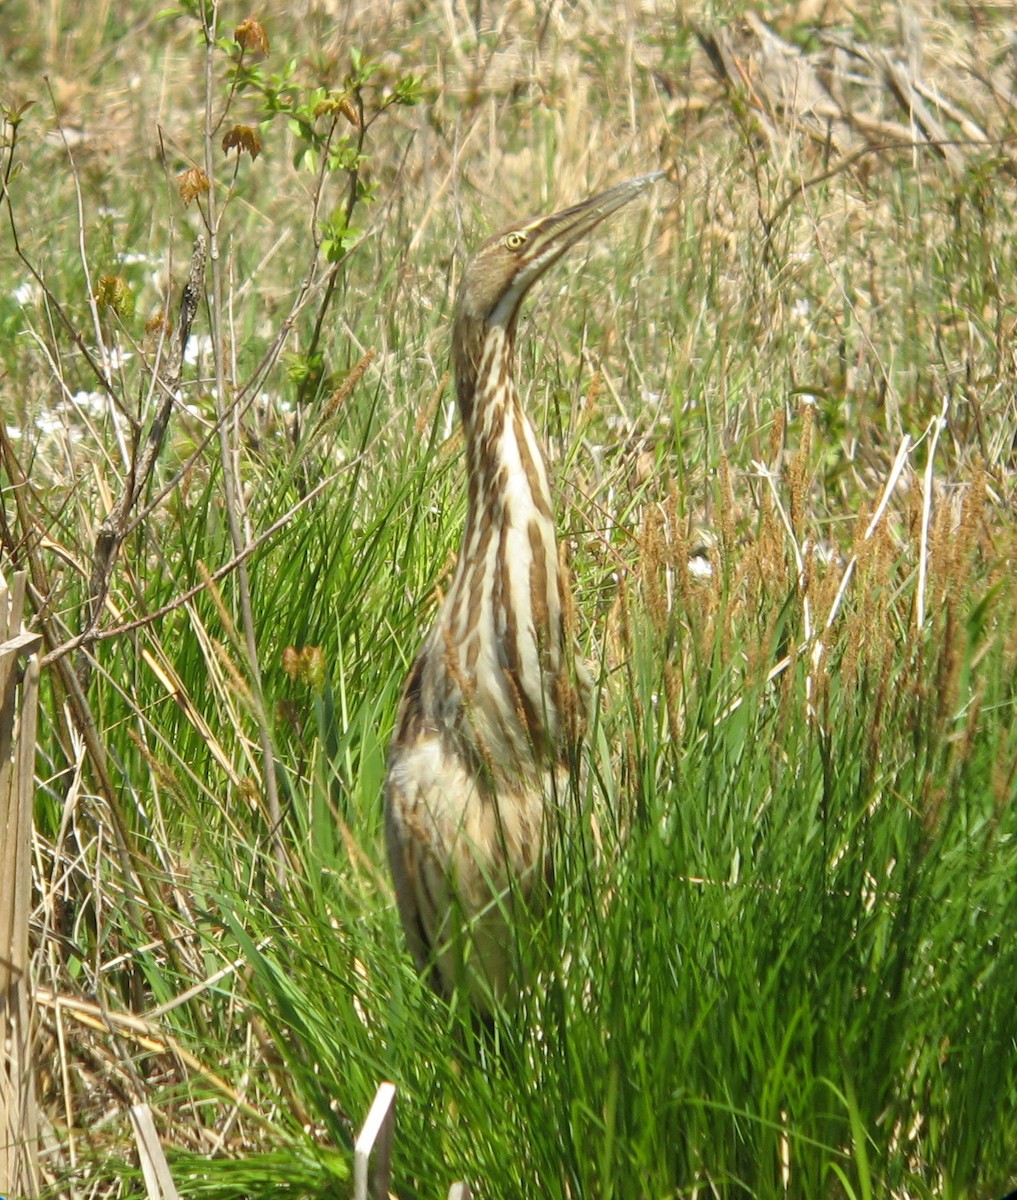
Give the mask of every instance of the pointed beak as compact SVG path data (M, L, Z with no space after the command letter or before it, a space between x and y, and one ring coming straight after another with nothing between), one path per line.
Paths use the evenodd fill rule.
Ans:
M665 175L665 172L657 172L632 179L578 204L546 217L537 219L524 228L530 242L524 251L511 289L520 299L532 284L571 247L610 215L628 203Z

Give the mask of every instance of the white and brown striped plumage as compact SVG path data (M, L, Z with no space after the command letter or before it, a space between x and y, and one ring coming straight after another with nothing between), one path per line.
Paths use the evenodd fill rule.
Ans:
M513 384L514 339L520 303L532 284L579 239L659 176L638 178L555 215L513 225L482 244L466 266L457 298L452 337L458 406L465 434L468 499L466 523L453 583L407 680L390 750L386 788L386 836L399 911L416 964L445 997L462 983L481 1012L513 985L520 917L547 892L551 836L568 778L569 743L578 733L573 664L565 633L566 579L559 563L550 493L542 452Z

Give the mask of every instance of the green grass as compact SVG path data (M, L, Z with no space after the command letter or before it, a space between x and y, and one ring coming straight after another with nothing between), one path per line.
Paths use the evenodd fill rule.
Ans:
M59 647L83 632L97 533L135 468L163 397L153 382L161 310L175 322L203 200L183 206L178 173L204 163L204 51L196 12L82 15L55 0L40 13L17 1L2 102L36 101L5 133L0 278L2 570L28 569L34 622L46 638L32 930L38 984L65 1002L40 1006L41 1103L53 1129L42 1161L52 1195L144 1196L127 1109L149 1102L181 1196L349 1196L354 1135L382 1078L398 1084L394 1192L437 1196L466 1178L486 1197L985 1197L1006 1192L1017 1160L1017 941L1017 675L1013 183L996 148L970 151L958 177L933 155L889 147L805 190L763 236L764 216L828 161L801 135L779 156L750 110L710 82L692 30L655 17L633 30L634 56L602 34L615 9L510 11L499 36L428 4L385 26L358 8L341 36L320 13L305 31L274 9L262 82L230 98L227 50L212 51L212 111L261 130L259 158L212 151L220 225L221 304L209 286L155 470L126 521L99 631L162 616L65 654ZM406 955L382 852L380 786L401 683L451 571L466 500L447 364L450 309L463 255L489 228L663 164L675 175L556 271L523 314L519 369L528 405L545 437L575 578L577 636L597 681L597 707L556 861L556 902L531 949L537 978L489 1038L474 1035L467 1012L431 997ZM942 85L970 42L991 63L1010 35L992 15L947 37L931 9L926 71ZM360 155L349 253L332 272L312 233L349 202L353 150ZM344 94L365 104L364 135L312 93L356 73L351 47L382 63ZM101 275L125 280L134 312L90 304ZM334 116L334 170L317 177L306 162ZM69 151L54 137L54 107L89 136ZM896 15L875 13L863 36L894 47ZM229 399L219 446L215 389L217 344ZM283 348L277 339L305 279L314 284ZM1011 135L1005 111L974 113L999 140ZM107 396L92 371L101 339L112 365ZM906 434L907 458L884 508L879 505ZM180 599L239 555L245 566ZM229 11L222 35L250 14Z

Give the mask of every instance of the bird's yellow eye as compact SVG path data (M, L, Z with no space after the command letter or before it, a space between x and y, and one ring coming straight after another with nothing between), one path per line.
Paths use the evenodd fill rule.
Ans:
M504 245L510 250L515 251L521 249L525 244L527 239L525 233L520 231L512 231L505 236Z

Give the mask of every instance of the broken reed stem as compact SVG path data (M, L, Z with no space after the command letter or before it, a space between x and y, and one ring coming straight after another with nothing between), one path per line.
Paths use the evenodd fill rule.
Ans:
M33 1196L39 1189L38 1144L38 1118L33 1046L34 1030L30 1001L31 993L29 931L32 889L31 865L35 746L40 671L38 657L41 635L22 631L26 576L20 572L10 590L0 574L0 1194Z
M925 623L925 606L928 577L929 543L929 532L931 519L935 453L940 436L946 425L949 399L944 398L940 413L934 417L930 426L931 439L924 478L919 567L916 607L916 632L920 633Z

